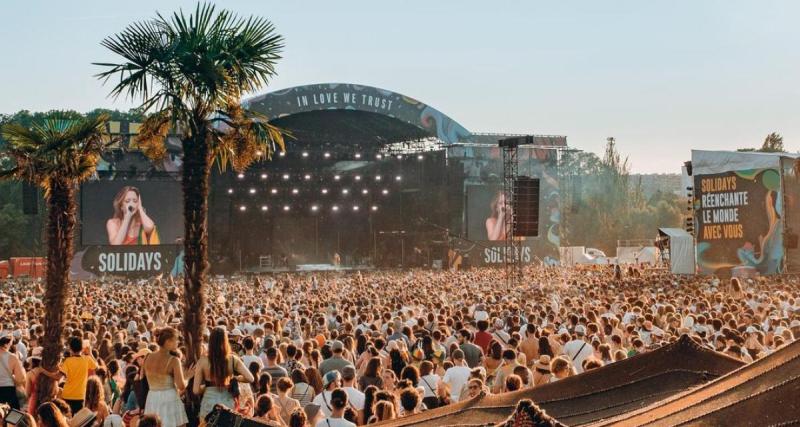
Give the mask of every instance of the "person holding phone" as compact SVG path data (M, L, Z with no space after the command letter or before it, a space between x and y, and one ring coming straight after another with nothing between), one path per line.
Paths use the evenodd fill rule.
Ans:
M154 245L160 243L155 223L147 214L143 207L141 194L138 188L131 186L125 186L116 195L113 202L114 213L112 218L108 219L106 225L109 245Z

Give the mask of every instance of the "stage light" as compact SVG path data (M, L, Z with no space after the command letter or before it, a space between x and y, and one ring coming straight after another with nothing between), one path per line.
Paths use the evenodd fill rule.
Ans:
M243 212L247 210L245 209L247 209L245 205L241 205L239 208L239 210Z
M339 210L339 207L337 205L333 205L331 209L335 212Z
M288 180L290 177L290 175L288 174L283 174L282 177L284 180Z
M286 151L280 151L279 154L280 157L284 157L286 153L284 152Z
M402 179L403 178L399 175L398 174L395 178L396 181L401 181Z
M322 194L326 194L328 193L328 189L327 188L323 188L322 190L321 188L321 192Z
M238 175L237 173L237 178L240 179L244 179L245 176L244 173L239 173Z
M232 188L230 188L227 190L228 194L232 194L234 193L234 189Z
M399 160L402 160L403 156L402 155L398 155L395 157Z
M262 157L263 153L261 150L257 150L256 153L256 155L260 157L261 155Z
M376 159L380 160L384 157L380 154L377 154L376 157Z
M342 194L346 195L350 192L349 191L348 189L342 189Z
M338 175L334 175L334 180L338 181L339 179L340 181L341 176L337 174Z
M312 205L311 208L311 210L315 212L318 211L318 206L316 205Z
M256 193L256 189L254 188L250 188L249 191L250 194L254 194Z
M383 195L388 195L389 193L388 189L383 189L382 192Z
M376 181L381 181L382 177L381 175L376 175L375 178Z
M288 211L290 210L290 206L288 205L284 205L283 208L284 211Z
M364 189L361 191L363 192L361 193L365 195L368 194L368 189Z
M361 180L361 176L359 175L355 175L354 179L357 181L360 181Z
M418 161L419 160L423 160L424 158L424 156L420 154L420 155L417 156Z
M263 173L260 175L261 179L267 179L268 175L265 173Z
M331 154L329 152L325 152L324 155L325 158L330 158Z
M356 159L360 159L361 158L361 154L359 153L355 153L355 157Z
M268 210L268 206L264 205L262 205L261 208L262 211L266 211Z
M272 188L271 190L271 194L273 194L273 195L278 193L278 192L277 188Z
M311 179L311 175L309 174L305 174L304 177L304 179L308 181L309 180Z
M293 195L297 195L299 192L300 191L296 188L294 188L293 190L292 188L292 193Z
M309 153L304 151L303 153L302 151L302 157L307 158L309 155Z
M377 205L373 205L371 208L372 211L376 211L378 210L378 206Z
M353 211L357 211L359 210L359 206L355 205L353 207Z

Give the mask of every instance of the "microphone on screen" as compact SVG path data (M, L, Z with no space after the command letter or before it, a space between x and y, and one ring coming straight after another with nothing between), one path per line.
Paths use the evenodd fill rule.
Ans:
M134 211L134 207L132 206L128 206L128 210L129 212L133 212Z

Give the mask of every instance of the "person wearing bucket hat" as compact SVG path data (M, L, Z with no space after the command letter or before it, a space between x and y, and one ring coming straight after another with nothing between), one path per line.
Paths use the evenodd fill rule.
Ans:
M342 377L339 371L333 370L323 375L323 391L313 399L312 403L321 406L321 410L324 416L328 418L331 414L333 409L331 405L331 395L332 391L339 388L342 381Z
M549 383L552 375L550 368L551 359L549 355L541 355L537 361L533 365L533 385L534 387Z

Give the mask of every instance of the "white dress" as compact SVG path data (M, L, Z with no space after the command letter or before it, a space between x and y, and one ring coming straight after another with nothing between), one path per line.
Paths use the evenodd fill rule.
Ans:
M183 403L180 399L176 389L174 388L166 388L168 389L156 390L150 389L147 395L144 414L157 414L161 420L162 427L176 427L187 424L188 420Z

